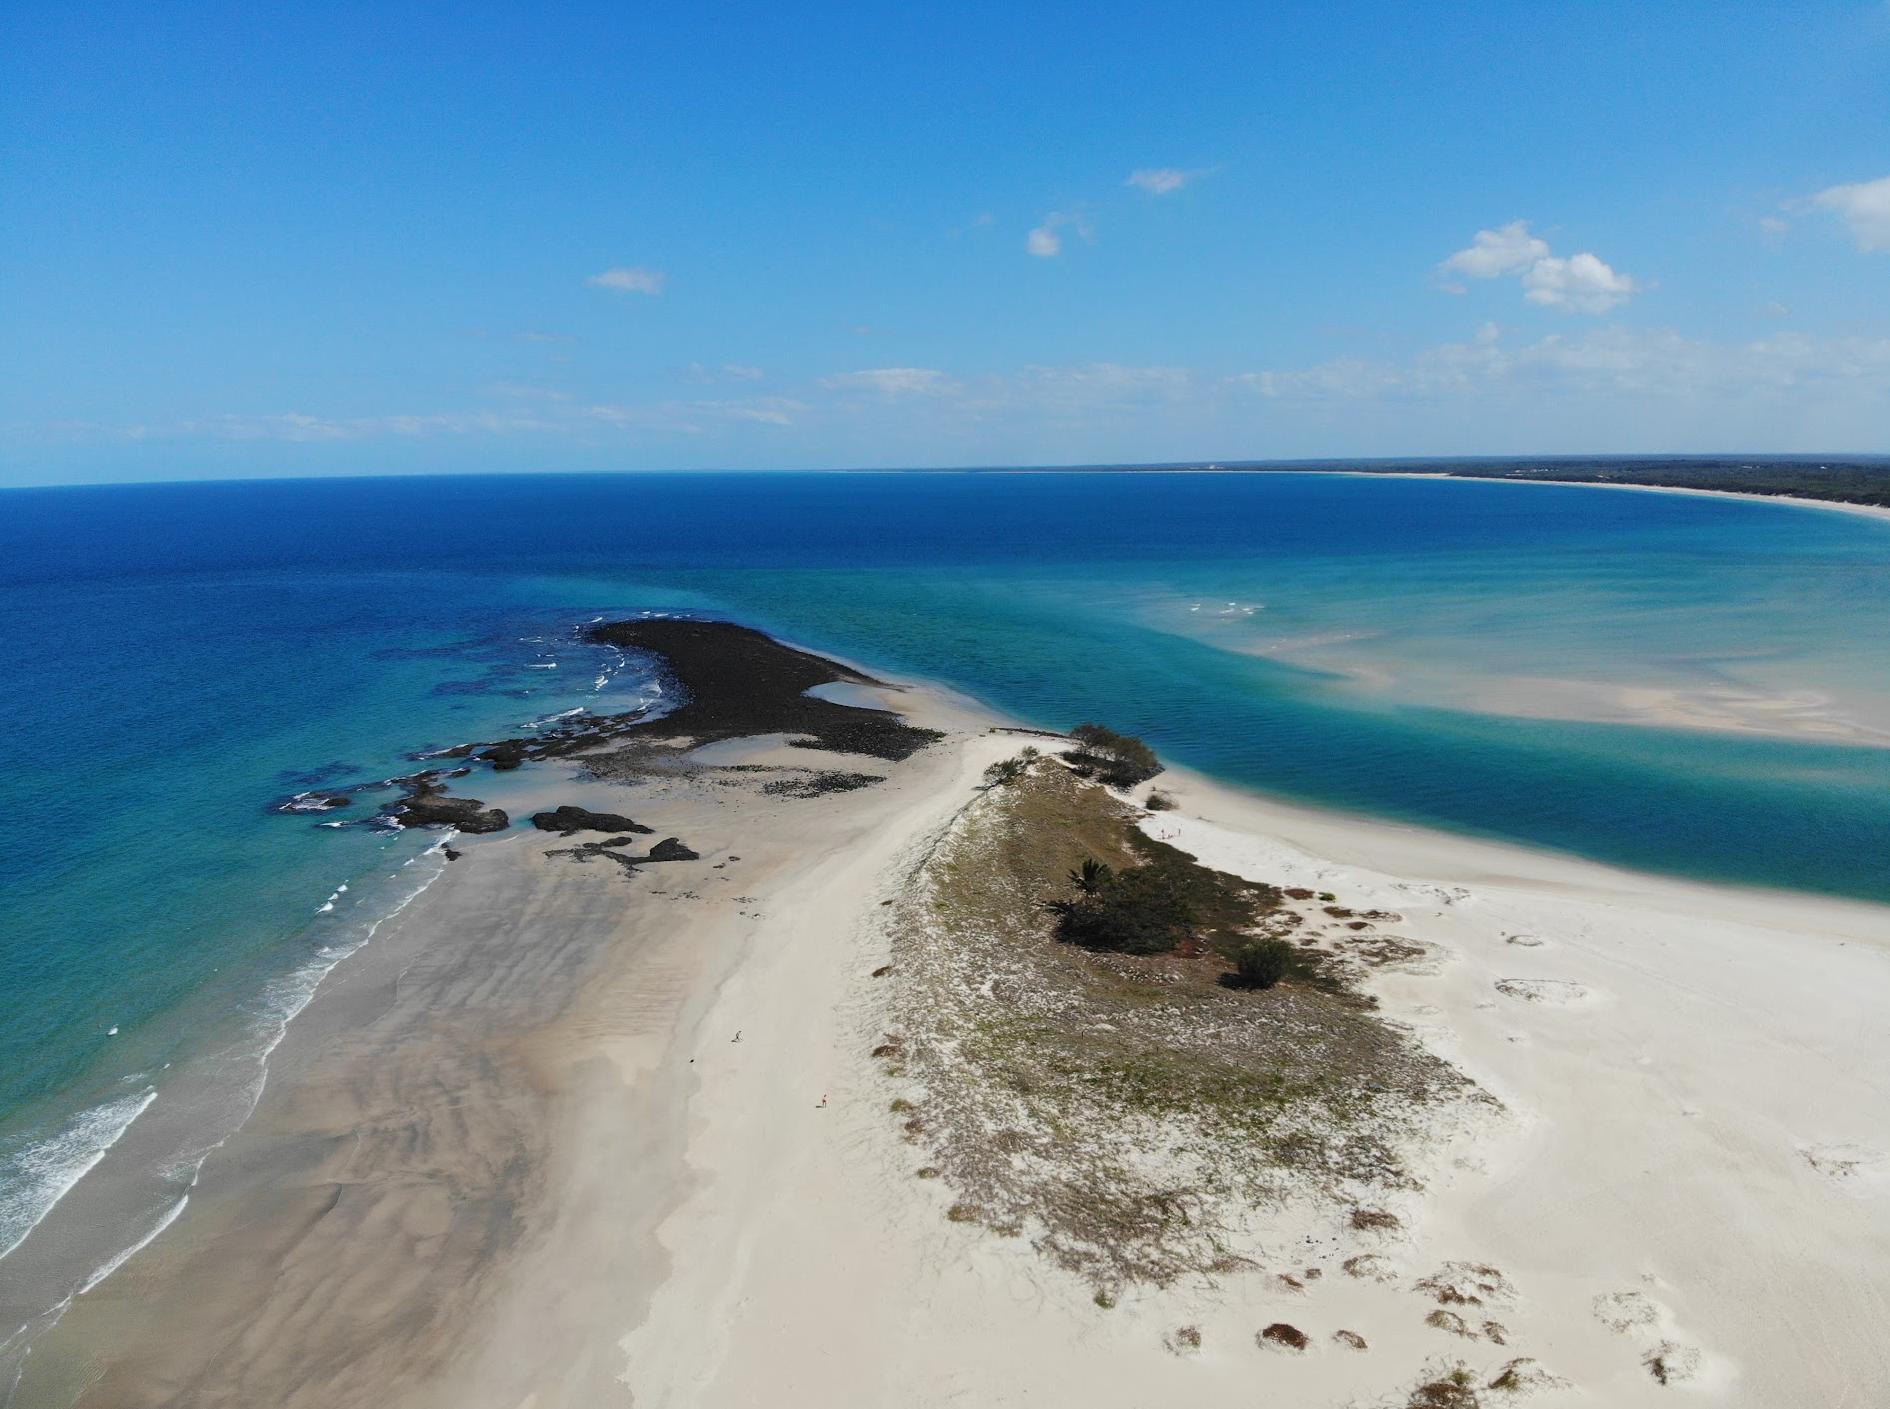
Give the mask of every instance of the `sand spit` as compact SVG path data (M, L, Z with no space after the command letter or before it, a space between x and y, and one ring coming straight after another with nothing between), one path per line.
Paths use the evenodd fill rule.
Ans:
M1273 1164L1248 1188L1237 1147L1184 1149L1160 1119L1081 1136L1138 1178L1205 1170L1214 1256L1145 1276L1048 1254L1027 1213L1009 1227L971 1215L924 1122L925 1104L964 1078L947 1031L928 1030L923 1060L897 1061L917 1029L912 906L993 800L983 770L1040 738L920 687L880 694L903 721L832 719L825 752L796 723L743 718L699 752L677 738L595 768L585 755L539 767L530 808L591 808L685 840L697 858L635 867L575 864L563 839L522 829L470 842L449 873L325 988L289 1036L256 1119L205 1167L200 1191L172 1230L72 1309L36 1357L20 1405L561 1406L1295 1405L1658 1404L1869 1404L1890 1400L1890 1357L1880 1332L1890 1302L1890 923L1881 908L1660 880L1495 845L1278 806L1175 771L1158 780L1178 805L1135 823L1221 872L1282 888L1298 942L1327 954L1385 1027L1385 1052L1444 1096L1377 1122L1402 1177L1298 1188ZM885 744L892 726L938 731L916 751L834 752L849 739ZM1057 1148L1029 1142L1013 1151L1053 1181ZM949 1017L977 1027L976 984ZM1244 1021L1264 1022L1269 994L1252 993Z

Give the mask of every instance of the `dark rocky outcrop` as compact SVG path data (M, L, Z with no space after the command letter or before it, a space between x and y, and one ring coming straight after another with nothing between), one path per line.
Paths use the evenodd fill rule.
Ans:
M596 626L588 634L592 640L658 656L680 704L647 726L650 736L689 739L698 744L754 735L789 734L795 746L902 760L942 736L936 731L916 727L892 711L845 705L811 696L806 691L828 683L879 685L883 683L834 661L787 646L759 631L729 622L651 617Z
M425 792L392 805L389 816L401 827L449 826L470 834L490 833L504 830L509 824L509 817L502 809L486 807L479 799L446 796L436 792Z
M341 792L312 791L299 793L274 805L273 811L290 814L307 813L318 813L348 807L351 803L351 798Z
M624 837L605 842L584 842L574 847L550 850L545 853L548 857L564 856L579 862L587 862L600 858L612 861L631 873L644 864L701 859L699 854L675 837L665 838L654 845L648 854L640 856L626 855L608 848L630 842L630 838Z
M563 805L553 810L534 814L531 819L532 825L540 830L570 836L581 831L594 831L649 834L654 830L620 814L596 812L574 805ZM622 844L630 838L625 837L606 845Z
M799 798L814 798L833 793L857 790L884 781L884 775L834 771L821 771L808 776L773 780L762 785L762 792L769 795Z

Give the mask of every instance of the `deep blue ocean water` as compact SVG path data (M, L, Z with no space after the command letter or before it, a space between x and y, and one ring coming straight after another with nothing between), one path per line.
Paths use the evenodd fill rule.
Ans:
M621 709L648 684L635 667L575 639L586 620L658 609L727 614L886 671L934 678L1037 723L1062 727L1090 717L1150 738L1167 757L1277 795L1697 877L1890 901L1890 748L1597 721L1585 700L1600 686L1774 696L1890 727L1890 523L1799 507L1569 487L1318 476L1070 473L755 475L398 479L13 491L0 496L0 1060L0 1251L0 1266L82 1281L174 1207L204 1150L248 1110L265 1053L319 974L439 866L428 837L331 828L266 810L282 794L409 771L408 750L505 733L568 708ZM88 1181L117 1180L128 1227L20 1238L108 1146Z

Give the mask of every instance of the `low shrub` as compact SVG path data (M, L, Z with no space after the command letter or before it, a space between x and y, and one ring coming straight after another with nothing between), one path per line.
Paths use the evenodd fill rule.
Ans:
M1287 941L1276 936L1251 941L1238 951L1235 958L1235 974L1241 986L1256 989L1270 989L1288 974L1296 961L1296 949Z

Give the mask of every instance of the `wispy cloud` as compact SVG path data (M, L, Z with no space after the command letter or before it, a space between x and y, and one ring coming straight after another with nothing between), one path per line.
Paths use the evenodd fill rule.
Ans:
M698 362L692 362L682 370L683 379L699 384L736 383L762 380L766 375L762 368L736 363L725 363L714 367Z
M587 284L621 294L636 293L652 296L662 295L667 283L667 275L662 271L640 266L618 266L589 277Z
M1138 188L1150 195L1159 197L1173 194L1208 173L1202 170L1187 170L1169 167L1136 169L1126 179L1124 185Z
M945 395L957 390L957 383L941 370L921 368L879 368L830 375L819 379L819 386L826 390L844 392L865 392L889 397Z
M1832 213L1845 223L1858 249L1867 252L1890 252L1890 175L1875 180L1834 186L1821 191L1811 198L1811 203L1819 209Z
M1500 227L1475 232L1471 245L1449 256L1437 266L1446 290L1462 294L1466 289L1456 276L1485 279L1519 276L1528 302L1569 312L1598 315L1623 304L1644 287L1631 276L1616 270L1594 254L1585 251L1565 258L1552 255L1549 244L1530 232L1528 221L1516 220Z
M1846 397L1881 398L1890 394L1890 338L1815 339L1787 332L1739 345L1691 339L1673 331L1605 328L1575 338L1556 334L1518 346L1505 345L1488 325L1473 341L1437 345L1403 362L1343 358L1306 368L1242 374L1232 380L1269 399L1283 401L1401 401L1522 394L1535 401L1569 399L1736 400L1778 394L1793 396L1832 390Z
M1063 246L1062 229L1069 228L1087 243L1094 243L1095 235L1093 226L1084 214L1054 211L1045 215L1038 225L1027 234L1026 249L1029 254L1042 258L1055 257L1061 253Z

